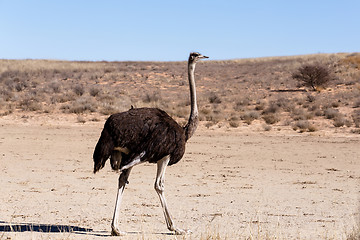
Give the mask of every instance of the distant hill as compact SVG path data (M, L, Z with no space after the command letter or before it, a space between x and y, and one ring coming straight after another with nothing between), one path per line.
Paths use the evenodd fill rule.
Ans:
M224 61L205 61L198 63L196 70L196 80L201 121L208 127L219 125L237 128L245 125L260 124L264 130L290 128L299 131L315 131L323 129L342 128L349 132L360 133L360 54L338 53L340 54L319 54L299 56L232 60ZM159 107L166 111L181 123L185 122L190 111L186 62L79 62L44 60L0 60L0 116L8 116L31 113L52 115L59 114L80 114L86 122L88 114L94 120L134 107ZM316 64L327 67L333 79L325 88L318 92L299 86L299 82L292 78L292 74L305 64Z

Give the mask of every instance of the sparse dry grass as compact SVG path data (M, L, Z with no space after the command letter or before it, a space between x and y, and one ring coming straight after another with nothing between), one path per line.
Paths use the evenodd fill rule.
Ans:
M231 127L239 127L241 122L250 124L255 120L261 124L265 123L277 126L279 130L281 126L296 125L299 120L313 120L326 122L321 127L344 126L354 133L354 128L359 128L359 119L358 114L360 87L359 82L360 76L358 62L359 54L318 54L314 55L272 58L246 59L223 61L205 61L199 63L196 72L198 99L201 121L207 121L207 127L225 122ZM96 113L100 115L108 115L134 107L159 107L168 112L180 122L186 122L189 112L189 96L187 82L186 62L76 62L41 60L0 60L0 115L8 115L28 111L53 114L83 114ZM297 83L292 77L292 73L305 64L320 64L331 70L336 80L332 81L328 87L319 92L308 93L298 88Z

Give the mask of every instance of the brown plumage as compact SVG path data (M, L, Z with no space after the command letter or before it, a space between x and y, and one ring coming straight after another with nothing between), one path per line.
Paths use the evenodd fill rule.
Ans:
M106 161L111 155L115 147L125 148L129 150L129 154L122 153L122 160L118 167L115 162L111 165L114 170L118 170L130 163L132 159L144 152L144 156L141 157L141 161L154 163L166 156L170 154L170 161L168 165L176 164L183 156L185 149L185 130L165 112L156 108L134 108L124 112L115 114L110 116L106 122L100 138L96 146L94 153L94 173L103 168Z
M175 227L171 218L163 192L164 190L164 178L166 166L175 164L181 159L185 151L185 143L194 133L198 124L198 110L196 100L196 93L194 76L195 64L199 59L208 58L196 52L190 54L188 62L188 74L190 90L191 104L191 110L188 122L183 128L164 111L157 108L132 108L125 112L114 114L109 117L105 124L98 142L95 148L93 156L94 164L94 174L102 168L110 157L110 161L112 169L121 171L119 182L117 199L112 224L112 235L120 235L121 233L118 226L119 222L119 210L123 192L132 167L143 162L157 163L157 174L155 184L155 189L159 196L163 210L168 229L178 234L183 234L188 232Z

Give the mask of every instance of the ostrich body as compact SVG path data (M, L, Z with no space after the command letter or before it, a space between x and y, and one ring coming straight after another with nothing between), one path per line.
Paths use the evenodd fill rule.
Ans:
M190 54L188 62L188 76L190 89L191 103L191 112L187 124L183 127L181 126L165 112L157 108L132 108L128 111L111 115L105 123L103 130L97 144L93 155L94 163L94 174L104 167L106 161L110 156L110 161L112 169L121 171L118 184L118 191L112 224L112 235L120 235L119 224L119 210L123 192L131 170L133 166L144 162L157 163L157 173L154 187L159 196L168 229L176 234L185 234L187 231L175 227L169 212L164 194L164 178L167 165L172 165L180 161L185 151L185 144L189 138L193 135L198 124L198 111L197 107L194 74L196 62L200 59L209 58L198 53L194 52Z

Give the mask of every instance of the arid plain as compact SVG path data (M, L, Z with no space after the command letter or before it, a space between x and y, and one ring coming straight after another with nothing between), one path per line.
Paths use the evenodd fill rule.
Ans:
M148 164L136 166L130 175L121 210L121 228L128 233L120 239L355 239L360 216L360 139L358 123L359 111L359 75L356 63L343 60L352 55L326 56L274 59L244 60L224 62L205 62L198 66L198 88L201 123L194 137L188 142L185 155L179 163L167 168L165 192L176 226L192 230L192 234L181 236L171 235L166 226L159 200L153 188L156 171L156 165ZM109 163L97 174L93 174L92 154L107 115L134 106L157 106L165 109L182 124L188 114L186 74L186 63L127 63L134 73L129 77L129 69L118 75L115 69L125 63L103 63L107 70L97 77L89 65L78 65L69 78L60 69L49 73L48 69L59 69L59 65L49 67L43 65L30 74L22 74L30 68L27 62L15 74L10 66L20 63L2 60L0 134L0 185L0 239L119 239L110 235L110 226L115 203L118 173L111 171ZM336 79L322 92L293 91L298 87L288 77L303 62L316 60L334 64ZM315 129L310 130L295 128L300 120L314 125ZM264 116L271 113L279 120L272 124L266 123ZM336 110L337 116L329 119L325 112L330 108ZM110 82L108 74L115 74L123 81ZM18 84L11 90L12 73L16 75ZM80 88L71 87L78 80L84 92L79 95ZM340 126L333 124L341 117L345 123ZM115 87L121 90L118 100L114 91ZM215 72L204 74L205 70L210 68ZM250 122L246 115L256 116ZM95 86L102 86L95 95ZM291 104L285 106L284 98ZM276 105L276 110L266 110ZM96 72L103 67L96 65Z

